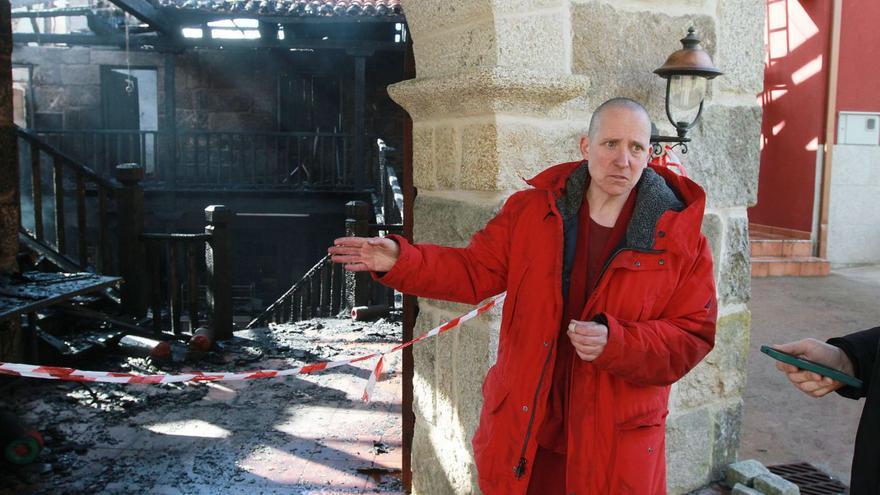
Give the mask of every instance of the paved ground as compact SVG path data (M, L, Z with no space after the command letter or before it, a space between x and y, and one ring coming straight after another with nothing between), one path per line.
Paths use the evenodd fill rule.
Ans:
M880 325L880 266L834 270L830 276L817 278L760 278L752 280L752 328L740 459L755 458L767 464L807 461L848 483L853 442L859 417L864 401L853 401L833 394L820 399L810 398L791 387L783 375L775 370L773 360L759 352L760 344L779 343L807 337L826 338Z
M379 384L374 402L366 406L359 399L372 362L294 379L156 387L146 386L90 385L91 391L78 384L24 381L3 391L4 402L47 435L47 452L25 469L0 471L0 493L33 494L130 493L235 494L400 493L400 357L394 355L386 366L391 375ZM809 336L824 338L880 324L880 266L836 271L826 278L766 278L753 280L751 309L753 320L740 459L755 458L767 464L807 461L848 482L852 444L862 404L835 395L816 400L797 392L758 349L761 344L788 341ZM247 334L214 360L195 368L219 370L285 367L340 355L355 355L384 347L398 339L394 325L371 327L341 320L281 327Z
M88 389L77 383L21 380L4 392L4 405L47 436L47 448L34 463L23 468L0 470L0 493L29 494L280 494L320 494L401 493L400 359L398 353L386 358L387 377L377 385L373 402L365 405L360 399L374 362L370 361L294 378L163 386L90 384ZM209 359L177 367L212 371L285 368L339 356L352 357L388 348L399 341L399 323L369 325L343 320L323 320L238 333L235 342ZM136 360L118 361L115 366L137 365ZM110 359L96 364L113 365Z

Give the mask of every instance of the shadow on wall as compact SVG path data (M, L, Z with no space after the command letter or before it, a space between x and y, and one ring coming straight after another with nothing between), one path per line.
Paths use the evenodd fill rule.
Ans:
M765 62L764 90L759 96L763 110L761 154L757 205L749 209L750 222L810 232L812 227L816 164L820 133L824 133L827 75L828 29L831 7L828 2L808 2L800 0L767 0L767 50Z

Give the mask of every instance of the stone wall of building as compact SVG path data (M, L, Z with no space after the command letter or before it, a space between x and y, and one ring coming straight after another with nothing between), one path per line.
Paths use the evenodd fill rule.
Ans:
M637 0L509 0L403 1L414 44L417 78L390 87L391 94L413 117L414 180L419 192L414 211L414 240L460 246L496 212L510 192L526 187L519 177L530 177L550 164L579 158L576 141L586 129L591 109L613 95L629 96L643 101L662 131L671 132L664 113L665 82L652 73L679 44L689 26L695 26L724 76L714 81L709 101L685 161L690 174L709 192L704 228L715 258L720 312L716 347L704 361L673 388L667 425L668 486L670 493L685 493L719 477L719 467L735 458L739 440L749 327L749 262L746 207L756 201L760 114L755 97L762 87L763 2L756 0L677 0L660 3ZM413 448L413 485L416 493L472 493L478 491L470 443L478 420L482 378L494 360L501 313L495 312L415 348L414 405L416 420ZM464 306L422 299L416 335L468 309Z
M0 276L18 271L17 258L19 248L17 231L20 219L18 157L16 139L13 127L13 117L12 104L13 100L11 60L12 44L11 19L11 8L9 2L1 2L0 7ZM0 321L0 360L18 362L23 357L24 347L23 333L17 318Z

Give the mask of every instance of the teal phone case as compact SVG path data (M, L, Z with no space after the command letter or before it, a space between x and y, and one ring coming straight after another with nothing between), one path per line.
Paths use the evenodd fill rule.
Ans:
M823 376L828 377L855 388L862 388L863 382L857 378L839 371L809 360L803 359L787 353L777 350L763 344L760 349L762 352L777 360L797 367L801 369L813 372Z

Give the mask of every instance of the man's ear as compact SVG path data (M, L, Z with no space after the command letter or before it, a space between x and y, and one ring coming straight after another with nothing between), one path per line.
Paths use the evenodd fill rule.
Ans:
M583 135L580 139L579 145L579 149L584 160L589 160L589 135Z

